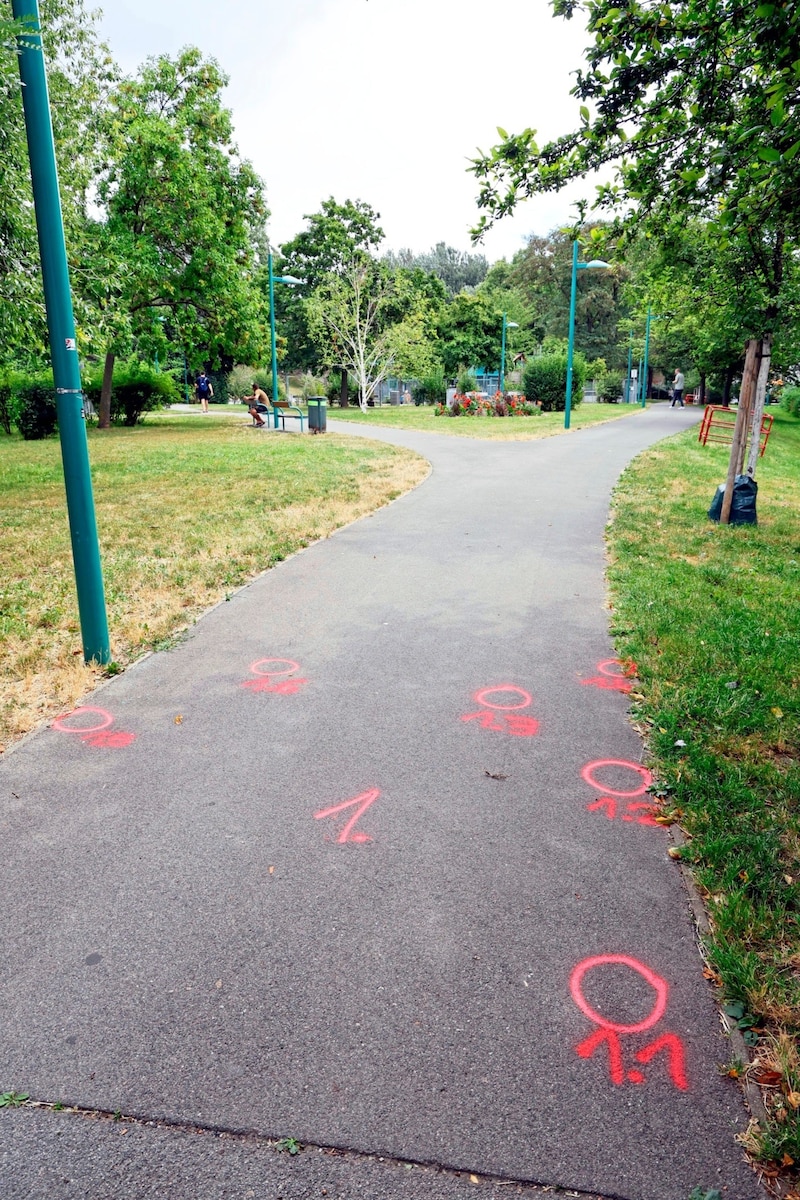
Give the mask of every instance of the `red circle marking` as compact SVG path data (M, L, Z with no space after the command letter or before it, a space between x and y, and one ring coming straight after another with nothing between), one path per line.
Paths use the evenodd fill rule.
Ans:
M597 665L597 669L600 674L613 678L626 678L625 670L620 660L614 659L600 661ZM608 669L613 667L619 668L617 670Z
M84 706L76 709L55 719L52 724L53 728L63 732L81 734L93 733L107 728L113 723L114 717L105 710L96 707ZM100 723L92 726L70 727L66 726L62 723L74 717L78 717L88 713L94 713L100 715L103 719Z
M532 704L532 697L527 691L513 685L499 685L494 687L487 687L475 693L474 699L477 703L489 708L501 711L515 711L527 707ZM516 693L524 698L520 704L502 705L491 702L484 698L489 694L498 693Z
M279 658L266 658L254 661L249 668L252 673L261 676L278 676L289 675L300 669L299 664L291 660ZM266 664L287 664L281 669L276 669L265 670L259 669Z
M654 1026L664 1014L667 1002L668 986L665 980L639 961L629 956L611 954L591 957L581 962L574 968L570 980L570 989L573 1000L583 1013L594 1023L603 1028L622 1034L629 1034L641 1032ZM624 965L639 973L656 992L656 998L652 1011L644 1020L635 1024L625 1025L608 1020L591 1007L582 992L582 983L584 975L594 967L615 964Z
M632 798L644 794L653 782L652 774L643 766L624 760L607 759L594 761L587 764L581 769L581 776L590 786L617 798ZM643 781L640 787L627 791L611 789L607 784L599 782L593 775L596 770L608 766L621 767L635 771Z

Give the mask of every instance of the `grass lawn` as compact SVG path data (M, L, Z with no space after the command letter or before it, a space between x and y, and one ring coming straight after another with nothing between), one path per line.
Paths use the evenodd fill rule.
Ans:
M358 408L341 409L335 405L328 405L328 419L353 421L361 424L420 430L472 438L498 440L534 440L564 432L564 413L543 413L536 417L492 418L473 416L437 417L433 406L394 406L386 405L363 412ZM582 404L571 410L571 430L625 417L641 410L635 405Z
M293 436L251 429L245 411L220 411L208 419L193 415L150 415L140 427L88 432L113 658L120 665L171 637L216 601L293 552L408 490L426 476L429 464L411 452L354 438ZM74 706L101 675L83 663L58 437L31 442L0 434L0 520L4 532L0 553L0 748L47 718Z
M646 731L665 812L682 826L689 839L680 856L691 866L706 903L713 932L707 948L709 968L757 1058L751 1074L762 1086L772 1121L767 1131L753 1130L748 1145L775 1172L800 1158L800 683L800 422L777 410L771 441L757 469L759 526L720 527L705 516L717 486L726 478L728 448L699 446L695 429L643 453L624 474L616 491L608 534L614 634L619 656L637 663L640 692L634 694L636 716Z

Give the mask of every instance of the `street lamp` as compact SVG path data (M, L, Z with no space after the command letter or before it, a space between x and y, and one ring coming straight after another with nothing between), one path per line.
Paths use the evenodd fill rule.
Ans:
M573 251L569 329L565 407L565 418L564 429L570 429L571 399L573 360L577 281L577 273L579 269L610 269L610 264L600 260L592 260L588 262L578 262L578 240L573 241Z
M273 276L273 258L271 248L268 253L269 302L270 316L271 357L272 369L272 392L274 420L274 429L279 428L279 419L276 406L278 398L278 381L274 300L274 282L285 283L291 285L301 284L305 282L290 275L280 276Z
M506 332L507 328L518 328L518 323L511 321L507 321L507 315L504 311L502 322L501 354L500 365L500 373L498 383L498 392L504 393L505 356L506 348Z

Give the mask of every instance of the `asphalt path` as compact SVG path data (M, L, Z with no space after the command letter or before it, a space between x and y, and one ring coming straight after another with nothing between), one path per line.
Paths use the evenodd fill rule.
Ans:
M0 907L0 1087L123 1120L28 1108L0 1112L0 1193L4 1198L304 1196L456 1198L558 1187L622 1200L687 1200L692 1188L718 1188L728 1200L753 1200L761 1194L734 1138L748 1120L738 1088L717 1069L731 1057L706 979L679 870L667 855L669 833L649 822L641 741L631 725L608 632L603 536L612 486L632 456L699 415L657 406L627 419L537 442L493 443L385 429L366 432L419 450L432 462L431 476L412 493L285 562L207 614L174 649L148 657L94 693L81 712L29 737L0 765L3 903ZM307 1147L295 1156L269 1142L284 1137Z

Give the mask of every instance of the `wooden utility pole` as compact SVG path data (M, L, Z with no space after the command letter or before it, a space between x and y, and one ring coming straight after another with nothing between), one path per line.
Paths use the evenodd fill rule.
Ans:
M771 359L771 347L772 339L771 335L767 335L762 341L761 348L761 358L750 427L750 442L746 465L746 474L752 478L755 477L757 462L760 453L761 431Z
M749 339L746 345L745 362L739 401L723 501L720 517L720 524L729 524L736 475L741 473L749 426L749 419L752 412L760 364L761 350L761 342L757 339Z

